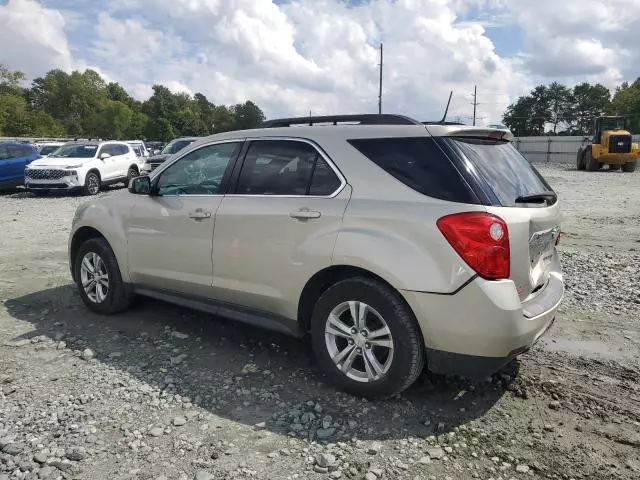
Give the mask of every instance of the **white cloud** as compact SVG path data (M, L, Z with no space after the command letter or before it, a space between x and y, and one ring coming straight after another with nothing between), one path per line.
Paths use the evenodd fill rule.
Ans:
M473 86L478 85L481 117L488 122L498 121L507 103L540 81L601 81L611 86L634 75L633 66L640 64L640 51L632 47L640 42L640 0L421 0L370 0L354 6L340 0L292 0L278 5L269 0L112 0L71 10L66 0L47 0L47 8L33 0L11 0L0 9L0 24L10 26L0 32L0 61L34 76L53 68L71 69L93 65L112 81L118 81L139 99L148 97L155 82L186 93L202 92L215 103L232 104L250 99L262 106L268 116L316 113L376 112L377 106L378 72L378 43L385 42L384 110L408 114L421 119L440 118L450 89L455 91L450 112L451 118L470 116ZM523 55L507 58L499 56L484 27L497 25L518 26L525 40Z
M73 62L65 33L65 18L58 10L45 8L38 3L31 0L8 0L7 4L0 7L0 63L5 63L8 68L25 72L30 77L36 76L54 68L58 68L66 70L72 68Z

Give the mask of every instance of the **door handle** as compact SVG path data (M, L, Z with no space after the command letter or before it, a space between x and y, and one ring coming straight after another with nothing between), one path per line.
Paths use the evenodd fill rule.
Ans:
M321 217L321 212L317 211L312 211L306 208L302 208L302 209L292 212L288 215L292 218L305 221L303 220L315 219Z
M203 209L195 209L197 210L191 212L188 214L189 218L193 219L198 220L209 218L212 216L211 212L202 210Z

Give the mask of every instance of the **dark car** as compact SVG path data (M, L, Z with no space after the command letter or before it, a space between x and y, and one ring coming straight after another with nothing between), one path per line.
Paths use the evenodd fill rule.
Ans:
M20 142L0 142L0 189L11 189L24 184L24 179L25 167L33 161L40 158L40 154L34 145Z
M166 145L160 154L149 157L142 168L142 171L148 173L154 170L172 155L178 152L187 146L199 139L199 137L182 137L173 140Z

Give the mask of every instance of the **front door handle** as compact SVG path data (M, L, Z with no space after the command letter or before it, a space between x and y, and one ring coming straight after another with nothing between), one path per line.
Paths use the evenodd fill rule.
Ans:
M317 211L312 211L306 208L302 208L302 209L292 212L288 215L292 218L305 221L303 220L315 219L321 217L321 212Z
M210 218L212 214L208 211L205 211L201 209L195 209L197 210L193 211L188 214L189 218L197 220L201 220L203 219Z

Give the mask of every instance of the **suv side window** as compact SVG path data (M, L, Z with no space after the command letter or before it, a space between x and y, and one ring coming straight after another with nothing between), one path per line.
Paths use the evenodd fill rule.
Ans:
M99 151L98 157L103 154L106 153L112 156L117 155L114 152L111 144L106 144L102 146Z
M389 174L410 188L418 192L431 197L449 201L465 203L477 203L477 199L452 163L431 137L420 137L355 139L347 141L370 160Z
M205 146L189 153L172 164L161 173L156 185L157 195L212 195L219 194L221 186L234 157L242 144L241 142L232 142Z
M245 157L235 193L241 195L275 195L298 196L311 195L324 196L332 194L342 184L336 174L313 146L305 142L290 140L257 140L252 142Z

